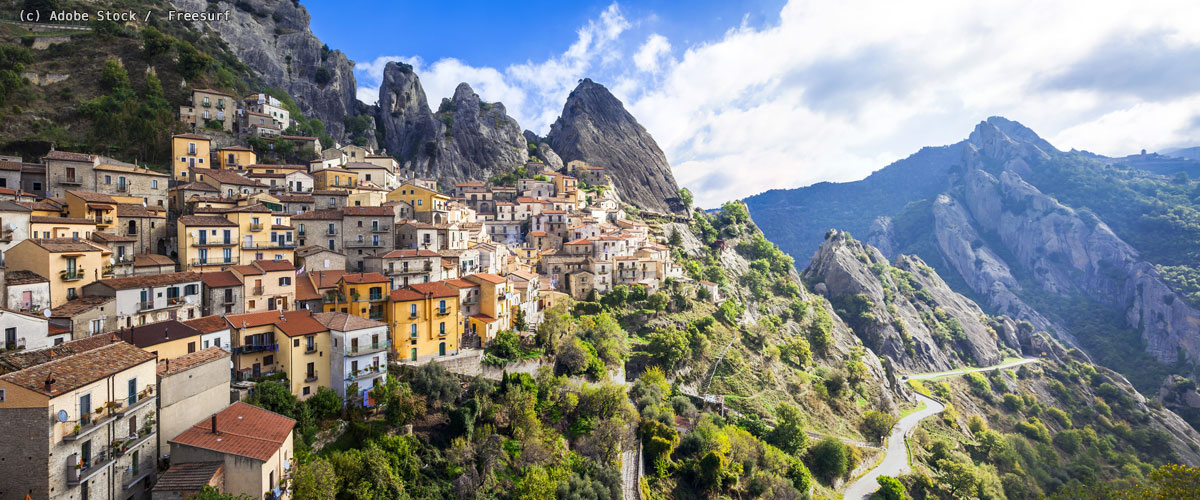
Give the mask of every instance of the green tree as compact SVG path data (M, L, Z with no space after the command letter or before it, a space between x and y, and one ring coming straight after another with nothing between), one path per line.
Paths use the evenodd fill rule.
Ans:
M520 344L520 340L516 333L511 330L503 330L497 334L496 338L486 347L486 352L498 358L506 360L516 360L521 358L524 351Z
M297 400L285 383L272 380L265 380L256 384L248 401L251 404L288 417L295 418L296 412Z
M731 224L736 224L749 221L749 213L745 204L740 201L731 201L725 203L722 207L722 213L726 219Z
M213 63L212 57L197 50L195 46L186 41L180 40L175 43L179 64L179 71L186 80L193 80L204 74Z
M744 310L744 309L735 299L727 299L721 303L714 315L718 320L730 325L735 325L740 318Z
M317 458L307 463L294 463L290 488L293 500L334 500L341 486L332 464L321 458Z
M343 399L339 396L337 392L327 387L319 387L314 395L306 401L313 413L314 417L320 420L324 420L336 417L340 415L345 403Z
M813 474L827 484L831 484L836 479L845 475L849 471L850 456L846 445L834 437L826 437L814 445L809 451L808 465Z
M936 462L936 470L939 481L958 497L967 498L975 496L982 481L978 472L973 465L956 461L944 457Z
M888 436L897 419L892 415L875 410L869 410L864 415L863 420L860 425L861 430L865 435L878 442L882 442L883 438Z
M678 192L680 200L684 207L690 209L694 200L691 192L686 188L681 188Z
M426 402L425 397L415 394L407 384L401 384L390 378L386 385L395 385L395 389L391 391L384 402L384 415L387 422L394 426L407 425L426 413Z
M130 82L128 74L125 69L118 61L113 60L109 60L105 62L100 78L101 85L107 90L112 91L127 90L130 86Z
M167 53L170 49L173 42L172 38L164 34L153 26L148 26L142 29L140 33L143 41L143 52L147 60L152 60L158 56Z
M790 403L783 402L776 409L777 424L769 435L768 442L787 453L795 455L803 452L807 444L807 435L803 426L803 418L799 408Z
M457 377L449 372L440 363L426 363L415 370L410 383L412 388L415 392L428 396L433 402L446 403L453 401L460 391L459 381Z
M648 353L657 364L665 369L671 369L679 361L690 355L690 341L685 333L676 328L661 328L651 334L646 348Z
M908 497L905 486L900 481L893 477L880 475L877 479L877 482L880 486L876 494L883 500L906 500Z
M657 313L661 313L666 307L669 301L669 297L661 291L651 294L646 300L647 307L653 310Z
M253 497L246 495L237 495L222 493L212 486L204 486L199 494L190 497L191 500L252 500Z

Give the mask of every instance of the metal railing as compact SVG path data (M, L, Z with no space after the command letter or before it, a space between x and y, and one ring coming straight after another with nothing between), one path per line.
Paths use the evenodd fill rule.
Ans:
M251 222L249 226L249 230L252 231L259 231L263 229L263 224L261 223L255 223Z
M386 372L386 366L382 365L374 365L351 372L346 378L347 381L354 381L384 373Z
M231 246L236 243L231 239L224 239L222 240L207 240L195 242L194 241L193 246L197 247L216 246Z
M253 295L263 295L264 291L264 286L253 286L252 291Z
M78 268L73 271L65 270L60 273L60 278L64 281L76 281L80 280L84 278L84 269Z
M147 310L154 309L154 301L138 301L138 309L141 311Z
M199 259L193 259L192 264L194 266L206 266L227 265L231 265L235 263L231 259L227 260L221 259L222 260Z
M318 378L319 371L315 370L310 373L308 373L304 381L307 382L312 382L317 380Z
M250 344L241 346L234 347L234 354L242 354L262 352L274 352L278 351L278 344Z
M265 249L288 248L295 248L295 243L289 242L251 242L249 243L243 243L242 248L245 249Z

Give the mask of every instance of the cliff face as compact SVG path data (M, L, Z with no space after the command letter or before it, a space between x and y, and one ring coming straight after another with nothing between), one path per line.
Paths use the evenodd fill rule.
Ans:
M973 132L963 161L965 170L953 200L938 205L962 207L934 212L939 221L938 238L941 251L978 293L1000 297L1019 287L1003 269L1016 268L1035 279L1042 292L1060 296L1082 295L1123 312L1127 327L1141 329L1147 352L1164 362L1173 362L1180 348L1193 360L1200 358L1200 313L1167 285L1153 265L1140 259L1139 254L1090 211L1073 209L1046 195L1024 179L1039 162L1049 158L1043 147L1027 139L1014 138L990 122L984 122ZM942 228L970 224L977 233L993 235L988 241L964 239ZM976 246L975 258L960 249L965 244ZM947 222L953 216L958 222Z
M459 181L485 179L508 171L524 163L529 158L526 141L517 122L507 115L503 104L483 102L470 86L464 83L458 86L453 97L443 101L437 113L431 111L419 79L410 66L402 63L391 62L386 65L381 86L376 119L384 131L384 144L389 154L400 157L403 167L416 175L434 177L447 186Z
M974 302L954 292L933 270L917 257L900 255L891 263L876 249L852 239L848 234L840 231L830 231L802 276L816 291L825 295L836 308L839 315L852 326L864 343L879 355L910 372L941 371L968 364L987 365L994 364L1002 360L1000 349L1003 345L1020 353L1023 336L1028 343L1028 330L1019 334L1015 322L1006 317L988 318Z
M563 162L578 160L605 167L623 200L647 209L663 212L681 211L683 208L678 198L678 188L664 154L650 135L606 88L585 78L570 95L558 120L553 124L547 140Z
M326 130L334 139L346 142L345 117L356 114L356 83L353 73L353 63L339 50L326 51L324 45L309 29L310 15L298 2L259 0L248 0L237 2L198 0L170 0L173 7L183 11L230 10L230 22L196 22L194 27L208 30L220 37L240 60L255 71L266 84L287 91L306 116L318 118L324 123Z

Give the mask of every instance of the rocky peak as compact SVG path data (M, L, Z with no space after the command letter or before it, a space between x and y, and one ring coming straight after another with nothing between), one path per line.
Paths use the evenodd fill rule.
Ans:
M554 151L566 162L579 160L606 168L622 199L646 209L666 212L683 210L678 198L678 189L665 155L651 136L605 87L585 78L570 94L559 118L552 126L547 138Z
M1027 340L1029 332L1019 332L1015 322L1005 317L988 318L974 302L952 291L933 269L916 256L900 255L891 263L875 248L853 239L847 232L831 230L802 275L814 290L826 296L842 318L870 349L908 371L927 371L942 370L973 363L984 365L996 363L1002 358L1001 346L1020 351L1023 337Z
M358 112L353 64L342 52L328 49L309 29L310 14L298 2L262 0L243 0L238 2L203 0L171 0L172 7L181 11L229 10L232 20L191 23L199 30L214 34L226 43L239 60L254 70L264 83L287 92L306 116L318 118L324 123L326 130L335 140L346 141L345 118Z
M996 159L1006 158L1037 159L1043 159L1059 151L1030 129L1017 122L997 116L993 116L978 124L968 138L967 143L973 146L982 155Z

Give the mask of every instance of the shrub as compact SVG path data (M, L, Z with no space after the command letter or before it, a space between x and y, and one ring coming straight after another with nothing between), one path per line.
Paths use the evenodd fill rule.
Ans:
M876 494L883 500L904 500L908 498L906 489L902 483L895 478L888 476L878 476L877 481L880 487Z
M827 484L831 483L836 479L845 475L849 470L849 452L845 444L833 437L826 437L813 446L808 452L808 465L813 474Z
M863 420L860 424L860 428L865 435L874 440L880 442L889 434L897 419L893 416L889 414L874 410L870 410L864 414Z
M804 450L807 443L807 435L804 430L800 411L795 405L784 402L776 410L776 415L778 422L769 435L768 442L780 449L791 454L797 454Z

